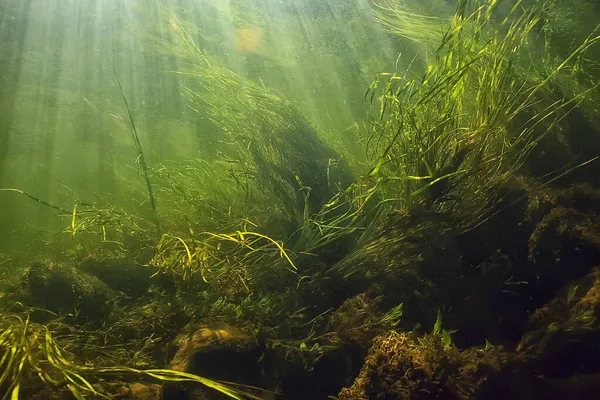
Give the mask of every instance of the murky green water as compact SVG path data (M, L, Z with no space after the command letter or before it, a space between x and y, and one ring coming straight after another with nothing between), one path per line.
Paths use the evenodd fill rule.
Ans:
M259 387L292 399L337 397L341 399L386 398L420 399L423 393L439 393L442 398L507 398L519 393L534 393L545 398L584 398L600 368L593 360L597 331L597 267L600 256L600 29L600 9L594 1L508 0L251 0L0 0L0 284L1 325L0 394L19 398L122 396L138 399L206 398L194 386L158 385L181 372ZM519 389L501 386L516 364ZM557 351L545 335L557 325ZM553 369L552 353L564 361L564 370ZM14 368L20 356L28 374ZM585 379L572 383L572 374L583 374ZM193 377L198 386L214 384Z
M363 94L375 74L393 67L398 47L372 19L372 13L367 2L331 4L319 2L155 2L96 2L8 1L3 5L1 30L2 40L2 186L19 188L46 200L69 207L76 201L90 202L102 199L112 204L136 210L147 195L140 181L129 119L110 66L110 58L122 83L150 166L155 167L166 161L217 160L227 148L225 135L185 96L184 85L194 79L181 74L190 72L176 25L168 24L171 13L184 25L211 65L281 95L282 99L292 102L326 141L353 160L362 160L365 146L358 143L366 118ZM55 230L63 224L42 208L3 193L2 208L12 210L1 214L4 246L13 238L20 244L38 228ZM218 93L223 104L235 102L236 92ZM216 180L224 177L225 171L214 170Z

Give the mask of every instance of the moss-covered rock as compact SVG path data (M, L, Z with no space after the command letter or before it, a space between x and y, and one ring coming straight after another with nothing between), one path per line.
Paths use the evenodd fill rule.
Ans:
M547 302L564 282L584 276L600 259L600 214L591 210L571 208L559 206L554 208L547 214L536 227L529 239L529 259L534 263L539 290L549 294L541 297Z
M501 347L488 346L483 349L471 349L460 351L452 345L445 343L441 335L431 334L419 336L415 333L402 333L391 331L376 339L360 373L351 387L342 389L339 395L339 400L402 399L472 399L486 382L489 376L494 375L510 357Z
M372 298L365 294L361 294L347 300L333 313L329 319L326 329L334 338L334 340L340 343L361 348L369 348L372 340L378 333L377 327L383 315L378 308L381 298Z
M545 376L565 378L575 374L586 374L600 372L600 319L600 267L596 267L584 277L569 283L562 288L554 299L531 316L528 331L521 340L517 350L534 357L537 361L539 373Z
M31 265L28 269L25 276L27 285L33 305L60 314L71 314L79 318L100 323L108 317L114 306L117 296L116 292L112 291L106 284L96 277L81 271L72 266L50 262L39 262Z
M191 373L207 378L246 384L256 384L260 379L260 370L257 363L261 353L258 343L253 334L237 328L225 325L219 326L204 326L196 324L190 324L184 328L182 333L174 340L174 355L167 368L174 370ZM190 398L211 398L209 389L198 388L197 385L175 384L166 383L163 388L163 400Z
M150 278L159 270L155 267L141 265L130 261L117 259L87 257L81 263L78 269L95 276L114 289L135 298L145 295L153 284L165 285L165 279L163 274L159 274L154 278Z
M600 325L598 318L600 311L600 267L596 267L584 277L573 281L563 286L553 300L537 310L531 315L527 332L522 337L513 358L501 368L500 373L494 376L479 394L478 399L519 399L528 400L534 398L551 400L596 398L600 388L600 349L597 345L600 341Z

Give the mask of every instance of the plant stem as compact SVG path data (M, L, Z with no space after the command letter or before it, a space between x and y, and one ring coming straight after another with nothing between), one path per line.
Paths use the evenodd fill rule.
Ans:
M119 88L128 114L132 129L132 135L135 147L137 151L138 155L137 159L141 166L149 197L153 213L155 226L159 237L161 233L160 223L158 217L155 198L149 176L148 168L145 159L141 144L132 113L116 70L109 55L108 58L116 81Z

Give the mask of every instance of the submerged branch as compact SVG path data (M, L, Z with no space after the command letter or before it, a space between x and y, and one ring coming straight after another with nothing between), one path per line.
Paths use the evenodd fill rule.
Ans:
M63 213L71 213L68 211L60 207L56 206L36 197L25 192L19 189L13 188L0 188L0 191L9 191L18 193L22 194L31 199L41 204L59 211Z

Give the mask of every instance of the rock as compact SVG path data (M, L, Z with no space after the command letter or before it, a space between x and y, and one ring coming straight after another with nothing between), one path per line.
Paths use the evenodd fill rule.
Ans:
M497 373L510 357L502 348L489 345L482 349L469 349L461 351L452 345L445 343L441 335L433 334L419 336L415 333L402 333L391 331L376 338L359 375L352 386L342 389L339 395L339 400L402 399L472 399L491 376Z
M158 275L155 279L150 277L158 271L155 267L141 265L128 261L116 259L99 259L89 257L83 260L79 268L83 271L97 277L108 285L113 289L124 293L132 297L137 298L147 293L151 285L158 282L162 274Z
M542 190L530 196L530 211L535 224L528 241L529 252L528 257L530 262L534 264L534 271L536 282L536 294L537 306L549 302L565 282L583 277L591 268L595 266L600 258L600 191L596 190L588 185L578 184L559 190Z
M385 332L395 327L400 321L402 314L403 306L400 305L390 312L387 313L383 312L382 301L382 296L374 298L365 294L360 294L347 300L331 315L325 329L329 332L328 336L332 342L343 345L366 350L370 347L374 338L380 334Z
M600 338L600 267L595 267L584 277L566 284L552 301L535 312L530 319L528 332L524 335L516 350L535 358L538 372L549 378L568 378L575 374L587 374L600 372L600 349L598 345Z
M255 337L251 334L240 329L225 325L221 326L206 326L188 325L175 341L175 354L168 368L173 370L191 373L206 378L251 385L256 385L260 380L260 369L257 364L262 352ZM188 384L174 384L168 383L163 386L162 400L189 398L201 398L212 399L215 394L213 390Z
M536 227L529 240L529 259L535 263L540 283L548 287L548 291L554 289L553 293L566 281L583 276L595 265L600 258L600 215L572 208L556 207L551 210Z
M116 295L104 282L94 276L78 270L74 267L52 262L38 262L30 266L25 275L28 289L32 300L35 306L52 311L58 314L72 314L79 318L100 322L104 321L112 311Z
M160 400L160 385L154 384L131 383L127 386L129 386L129 391L127 394L131 398L135 400Z

